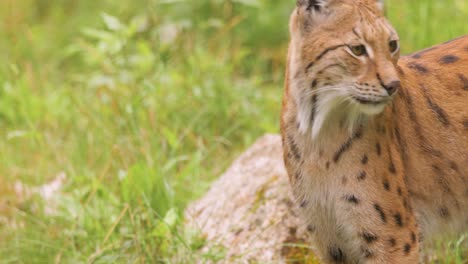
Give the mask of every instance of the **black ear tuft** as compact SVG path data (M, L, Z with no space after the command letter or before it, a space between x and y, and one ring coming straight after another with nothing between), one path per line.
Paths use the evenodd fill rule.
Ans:
M320 11L321 7L321 5L319 5L319 0L311 0L307 1L309 2L307 7L306 10L309 11L313 8L316 11Z
M305 6L307 11L311 11L313 9L316 11L321 11L323 3L323 0L298 0L297 2L297 6L300 7Z

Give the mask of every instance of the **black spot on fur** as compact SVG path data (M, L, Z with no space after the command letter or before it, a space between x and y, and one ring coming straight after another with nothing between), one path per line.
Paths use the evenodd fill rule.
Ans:
M343 176L342 179L342 184L345 185L346 185L348 181L347 177Z
M359 204L360 201L359 200L355 195L347 195L346 197L345 195L345 200L348 201L348 202L356 205Z
M405 89L401 89L402 93L404 94L403 97L405 100L405 104L407 107L408 114L412 122L414 129L419 141L421 149L425 152L433 156L440 158L442 154L439 150L435 149L428 141L423 132L414 108L413 100L410 93Z
M312 225L308 225L307 228L308 231L312 233L316 231L316 227Z
M450 64L458 61L459 59L460 58L454 55L446 55L441 58L441 63L446 64Z
M401 196L402 196L402 191L401 187L398 187L397 190L398 195Z
M426 67L418 63L415 63L413 62L409 64L408 63L408 67L417 71L424 74L428 73L429 71Z
M381 157L381 147L380 143L376 143L376 151L379 157L380 155Z
M428 106L436 116L441 123L447 128L450 124L447 113L437 104L434 101L427 88L423 85L421 85L421 87L423 91Z
M463 125L466 130L468 130L468 119L464 121L463 120Z
M413 244L415 244L417 239L416 236L417 235L413 232L411 232L411 239Z
M385 135L387 130L385 126L381 125L379 127L378 125L377 132L380 134Z
M383 181L383 185L385 190L390 191L390 184L388 180L389 179L384 179Z
M361 126L359 127L358 127L354 133L353 132L354 138L358 139L362 138L363 134L363 127Z
M404 208L408 210L409 211L411 211L411 208L409 203L407 199L405 198L403 198L403 202Z
M342 250L339 248L335 246L329 248L329 253L331 260L332 260L337 263L344 263L346 259L344 254Z
M399 213L397 213L393 215L395 222L399 227L403 227L404 223L403 225L403 220L401 214Z
M298 161L301 159L301 155L298 147L296 143L291 135L289 135L288 138L289 143L291 151L293 155L297 162Z
M395 238L390 238L388 241L390 246L393 247L395 247L397 243L396 242Z
M459 168L456 162L452 161L450 163L450 168L455 171L458 172L460 172Z
M395 127L394 131L395 137L396 135L397 142L400 148L400 150L404 158L405 161L407 156L408 157L407 149L407 145L405 141L403 139L401 135L400 130L398 127Z
M357 178L359 181L362 181L366 179L367 175L368 174L364 171L360 172L360 173Z
M326 169L328 170L330 167L330 163L328 160L326 163Z
M468 91L468 78L463 75L464 74L458 74L459 77L462 82L463 86L463 89L467 91Z
M368 159L369 160L367 155L364 155L361 160L361 162L364 166L365 165L368 163Z
M436 49L436 47L430 47L432 48L428 48L418 52L410 56L413 57L411 58L417 59L421 58L424 54L431 51Z
M386 223L387 222L386 218L386 214L385 213L379 204L374 204L374 208L378 213L382 221L382 222Z
M448 218L450 217L450 213L448 209L449 208L443 207L439 209L439 215L444 218Z
M411 245L407 243L404 245L404 252L407 256L410 252L411 250Z
M314 122L316 113L317 103L318 99L318 95L316 94L314 94L312 98L312 107L310 119L310 123L312 124Z
M295 174L295 178L298 179L296 180L301 179L301 172L300 171L296 171Z
M336 163L338 162L343 154L350 149L354 141L354 140L358 139L362 137L362 128L360 128L354 133L353 133L347 141L341 145L340 149L335 153L333 161Z
M363 232L362 235L363 239L369 244L375 242L375 241L379 239L378 238L377 236L371 233L367 232Z
M316 78L315 81L314 79L311 85L311 87L312 89L316 87L318 82L317 82Z
M293 227L289 228L289 233L291 236L295 236L297 232L297 228L296 227Z
M393 174L396 174L396 169L394 164L393 161L390 161L389 167L389 171Z

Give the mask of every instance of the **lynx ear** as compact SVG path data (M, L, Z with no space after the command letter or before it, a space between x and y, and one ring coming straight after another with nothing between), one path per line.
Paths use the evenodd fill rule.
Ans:
M326 6L328 1L330 0L297 0L297 7L299 8L303 8L307 11L311 11L313 10L317 12L321 12Z
M321 23L328 18L331 13L331 3L338 0L297 0L297 7L292 18L290 30L291 32L299 30L302 34L306 34L313 28L317 25Z
M326 17L330 14L330 6L332 2L337 0L297 0L297 6L296 10L301 22L302 22L304 27L307 28L315 24L319 21Z

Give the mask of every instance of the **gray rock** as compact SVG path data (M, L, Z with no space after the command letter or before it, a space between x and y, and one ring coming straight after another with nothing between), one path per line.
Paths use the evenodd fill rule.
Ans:
M305 244L308 238L303 229L299 227L298 211L292 197L286 171L283 163L281 138L277 135L266 135L257 141L253 146L240 156L222 176L214 183L209 191L203 198L190 204L185 212L187 225L193 228L197 228L205 238L207 242L201 252L207 252L214 247L220 246L224 248L225 255L220 263L279 263L300 261L298 263L317 263L311 251Z

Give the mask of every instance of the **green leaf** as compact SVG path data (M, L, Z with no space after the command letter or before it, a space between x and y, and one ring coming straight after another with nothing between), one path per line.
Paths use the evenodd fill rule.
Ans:
M163 221L171 228L172 228L176 225L178 217L177 213L175 208L171 208L166 214Z
M115 17L105 13L102 13L101 15L105 24L107 27L109 29L113 31L117 31L122 29L123 27L119 20Z
M177 134L172 131L168 128L163 126L162 131L164 137L167 141L172 149L172 150L176 150L179 146L179 142Z

